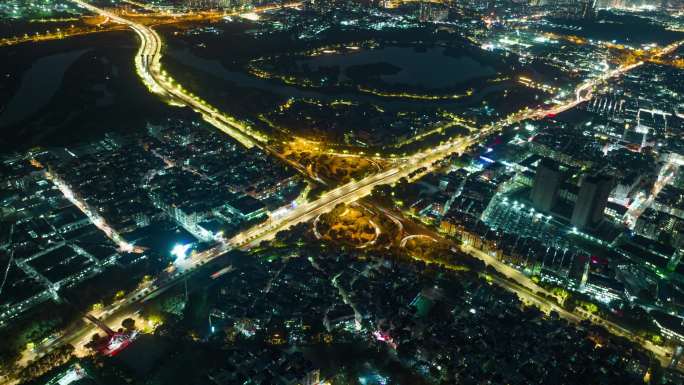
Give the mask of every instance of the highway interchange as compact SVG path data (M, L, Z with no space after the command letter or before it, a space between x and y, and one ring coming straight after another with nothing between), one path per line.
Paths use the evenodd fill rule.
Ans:
M374 186L396 183L400 179L423 174L433 169L436 163L454 153L460 153L507 126L528 119L538 119L565 111L591 99L593 88L611 78L616 77L643 64L640 62L622 66L607 72L602 76L586 81L576 88L574 97L562 104L546 109L528 109L512 115L497 123L484 127L477 133L453 139L437 147L400 159L393 159L393 165L386 170L328 191L318 199L301 205L283 215L247 230L212 248L196 254L173 272L165 274L145 287L133 292L111 306L90 314L108 322L111 317L124 311L134 311L137 305L159 294L178 282L198 267L207 263L233 249L251 247L274 237L277 232L299 223L309 221L340 203L351 203L370 194ZM140 40L140 47L135 56L135 68L145 85L172 105L187 106L201 115L205 120L247 147L259 147L270 153L275 152L267 144L268 138L214 108L176 83L162 68L161 61L163 43L158 33L150 27L121 17L114 13L94 6L81 0L70 0L93 13L107 17L113 22L125 25L134 30ZM516 292L522 299L546 309L555 310L565 318L575 322L581 320L576 314L567 312L554 303L530 292L528 278L521 274L509 277L515 282L502 281L505 287ZM67 332L60 338L37 349L38 354L48 351L55 346L65 343L82 344L82 340L95 332L95 326L88 323L83 326ZM666 349L642 344L666 363L669 353ZM659 55L670 53L683 43L679 42L664 49ZM488 260L477 252L469 252L474 256ZM89 211L81 202L79 208Z

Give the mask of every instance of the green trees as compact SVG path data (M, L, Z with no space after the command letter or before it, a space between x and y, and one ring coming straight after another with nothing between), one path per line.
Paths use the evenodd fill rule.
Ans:
M135 330L135 320L131 318L127 318L123 320L121 324L124 329L129 332Z
M20 359L21 355L18 349L16 349L3 341L0 347L0 376L5 376L13 372L15 368L16 361Z
M35 361L31 362L23 369L19 372L18 377L21 382L25 382L38 377L59 366L67 362L72 356L75 348L69 344L58 347Z

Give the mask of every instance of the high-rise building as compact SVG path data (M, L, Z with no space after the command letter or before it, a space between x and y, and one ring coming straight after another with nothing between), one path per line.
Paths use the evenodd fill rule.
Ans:
M590 0L582 2L582 6L581 17L584 19L589 20L594 19L596 16L597 0Z
M194 9L220 9L227 8L238 7L244 4L244 2L237 0L185 0L184 4L186 7Z
M613 178L606 176L584 176L572 214L571 221L572 225L580 229L583 229L597 225L603 218L606 205L611 191L613 187Z
M533 207L544 212L549 212L555 205L558 197L558 193L562 180L562 174L556 161L548 158L544 158L538 164L533 186L530 197Z
M323 13L329 12L336 9L336 1L332 0L309 0L308 5L309 9L314 10L318 12Z
M597 6L597 0L531 0L529 5L544 7L553 16L574 19L590 19L595 18Z
M667 270L671 272L674 272L681 261L683 256L684 256L684 250L677 248L673 254L668 262L667 266Z
M449 8L443 5L426 2L421 2L419 8L418 17L421 22L430 22L443 21L447 19L449 15Z
M580 255L575 258L572 262L569 273L569 278L575 283L576 287L581 288L585 286L588 279L590 260L592 259L586 255Z

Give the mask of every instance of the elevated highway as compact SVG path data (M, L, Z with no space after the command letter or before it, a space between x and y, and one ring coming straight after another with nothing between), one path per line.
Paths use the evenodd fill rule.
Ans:
M496 123L482 128L479 132L451 140L434 148L401 159L390 168L368 177L344 185L327 192L318 199L295 208L275 219L249 229L210 249L194 255L174 272L159 277L148 285L131 293L122 300L98 312L91 312L90 316L104 321L114 314L123 311L158 295L182 280L198 268L231 250L239 248L249 248L274 237L277 232L299 223L308 221L342 203L351 203L370 194L374 186L394 183L403 178L417 177L433 170L438 162L455 153L462 153L485 138L511 124L528 119L538 119L570 109L591 98L592 88L610 78L618 76L643 64L641 62L613 70L596 79L589 80L578 87L574 97L566 102L548 109L527 110ZM142 43L135 57L136 69L147 88L175 104L188 106L200 114L208 122L248 147L257 146L271 153L267 138L234 119L221 113L215 108L185 90L166 75L161 66L162 40L152 28L128 20L80 0L70 0L91 11L110 18L114 21L128 26L135 31ZM49 345L40 347L40 351L47 351L53 346L63 343L72 343L86 335L89 331L83 328L69 332ZM534 302L540 302L542 298L534 298ZM92 329L92 324L83 327Z

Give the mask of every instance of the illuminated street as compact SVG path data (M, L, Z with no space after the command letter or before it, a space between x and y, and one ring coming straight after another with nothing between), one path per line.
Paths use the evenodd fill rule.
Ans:
M458 138L425 152L414 154L399 165L359 181L350 183L327 192L318 200L306 203L290 211L274 221L270 221L236 235L226 243L194 255L191 261L183 264L181 275L222 255L233 248L252 247L272 238L277 232L300 223L310 221L323 212L328 211L339 203L351 203L369 195L374 187L383 184L392 184L422 168L431 169L435 163L454 153L461 153L480 139L500 130L505 126L529 119L540 119L552 114L558 114L592 98L591 90L602 82L625 73L644 64L641 62L610 71L599 78L589 80L577 88L574 99L550 109L529 110L482 129L476 134L463 138ZM71 0L83 7L107 17L116 22L127 25L136 32L142 42L135 60L140 76L151 91L159 94L173 102L190 105L210 123L247 147L251 147L264 142L265 138L258 136L247 127L220 113L197 97L184 92L181 85L175 85L171 77L162 70L160 62L162 47L161 37L151 28L132 22L79 0ZM126 306L139 302L156 295L157 290L166 290L168 284L151 286L129 294L126 299L110 308L104 309L99 317L113 313ZM95 216L93 222L102 226L105 233L110 234L115 241L119 239L116 233L107 227L103 220ZM504 268L504 273L515 276L522 274L505 265L497 264L497 270ZM682 41L665 49L660 55L670 52L677 48ZM130 250L133 247L121 241L120 247ZM78 331L77 335L86 335L85 331ZM83 206L83 212L92 212ZM526 279L519 282L530 282ZM173 282L180 281L176 277ZM74 196L69 192L67 196Z
M0 5L0 47L7 61L0 78L1 147L0 296L0 384L127 383L133 385L174 382L191 384L276 383L308 385L518 383L684 384L684 156L682 104L682 5L676 2L494 1L275 2L214 0L43 0L27 3L11 0Z

